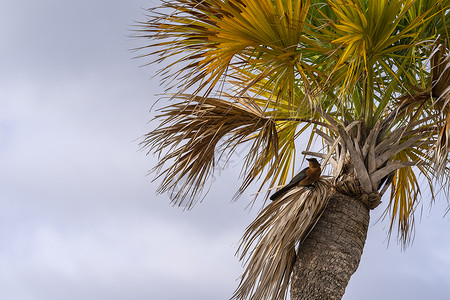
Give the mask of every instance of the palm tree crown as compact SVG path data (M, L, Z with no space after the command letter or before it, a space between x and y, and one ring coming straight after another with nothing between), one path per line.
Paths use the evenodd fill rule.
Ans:
M420 178L426 178L433 198L436 184L448 188L450 136L450 89L449 20L450 0L164 0L161 6L148 12L148 21L139 23L136 32L139 37L151 39L151 43L139 49L144 57L157 57L156 62L169 61L161 72L171 103L156 117L162 121L160 128L145 135L141 146L162 155L156 168L163 180L158 192L168 191L178 186L181 178L185 179L173 200L178 205L183 203L191 207L210 176L219 157L229 157L242 144L249 144L242 171L243 180L237 196L256 180L260 182L259 191L285 184L293 174L296 155L295 139L308 139L307 154L322 158L331 165L335 188L356 195L372 209L380 203L381 196L390 188L390 195L386 213L389 217L391 231L397 228L400 241L405 245L409 243L414 222L414 212L421 199ZM313 152L311 147L316 136L324 143L322 150ZM350 174L354 176L354 181L339 180Z

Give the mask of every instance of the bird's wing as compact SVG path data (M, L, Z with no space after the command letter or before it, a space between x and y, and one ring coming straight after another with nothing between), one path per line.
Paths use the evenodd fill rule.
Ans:
M295 176L292 179L289 183L288 185L295 185L297 184L305 178L307 177L307 173L305 172L309 169L308 167L304 169Z
M270 200L274 201L283 195L287 192L293 187L297 185L299 182L305 178L306 178L306 170L307 172L308 168L306 168L302 170L302 171L292 178L290 182L282 188L270 196Z

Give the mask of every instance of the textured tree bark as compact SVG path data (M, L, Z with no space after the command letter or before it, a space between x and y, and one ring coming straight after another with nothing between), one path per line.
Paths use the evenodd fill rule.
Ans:
M336 300L341 299L351 276L356 270L359 264L366 238L369 222L369 209L358 199L335 192L331 198L320 219L312 231L300 245L291 279L291 300Z

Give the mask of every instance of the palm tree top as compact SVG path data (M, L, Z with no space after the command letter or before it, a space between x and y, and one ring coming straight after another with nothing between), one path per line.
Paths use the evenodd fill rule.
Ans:
M401 241L405 244L410 240L415 211L421 199L420 178L425 178L432 195L439 183L447 189L449 177L450 115L449 0L382 0L378 1L354 0L164 0L161 6L148 12L148 21L137 24L136 35L151 41L139 49L141 56L155 58L153 62L166 62L159 74L166 85L170 103L156 118L162 121L157 129L144 136L141 146L162 157L155 169L162 181L159 192L178 190L172 202L177 205L185 204L190 208L200 196L202 188L214 172L218 159L231 156L241 145L249 145L242 166L242 183L237 195L257 181L267 197L271 191L266 187L282 186L293 176L297 156L295 139L308 140L305 154L322 158L324 164L331 163L333 177L337 179L346 174L354 174L360 188L360 196L372 206L390 188L391 192L386 210L392 231L396 226ZM323 143L322 149L313 151L313 142L318 137Z

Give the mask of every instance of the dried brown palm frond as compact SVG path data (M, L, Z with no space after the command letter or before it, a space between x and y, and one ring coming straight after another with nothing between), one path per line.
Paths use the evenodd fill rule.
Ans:
M202 190L206 181L213 173L217 158L222 156L228 148L226 157L230 156L238 144L245 142L250 138L254 141L246 160L247 171L244 168L244 174L248 173L262 161L267 158L276 160L278 150L278 138L275 123L266 117L256 104L248 100L242 99L226 99L208 98L189 95L177 95L177 99L184 100L162 109L162 113L155 118L163 120L160 127L145 135L141 143L141 148L147 148L159 155L160 160L154 169L163 180L158 190L159 193L172 192L172 204L179 206L183 204L189 209L194 204L194 200Z
M433 96L437 98L436 103L437 109L442 112L443 117L442 125L440 130L436 147L436 154L435 163L438 174L443 174L448 163L450 151L450 53L447 49L446 45L439 45L432 56L432 70L431 75L434 80L432 90Z
M296 256L295 247L310 233L328 202L330 194L330 183L325 179L321 178L316 183L315 189L311 190L300 187L293 189L280 199L269 204L248 227L242 238L237 252L240 256L240 260L246 261L247 267L241 278L240 284L232 298L237 300L248 299L256 300L269 299L278 300L285 299L288 289L290 276Z
M430 107L441 115L436 123L438 126L438 137L435 152L435 169L438 174L444 174L449 159L450 141L450 53L447 47L447 42L442 43L439 38L435 44L430 57L430 80L425 88L411 86L415 93L409 93L402 96L399 99L401 103L399 111L402 111L399 116L410 113L414 106L424 106L428 100L428 107Z

